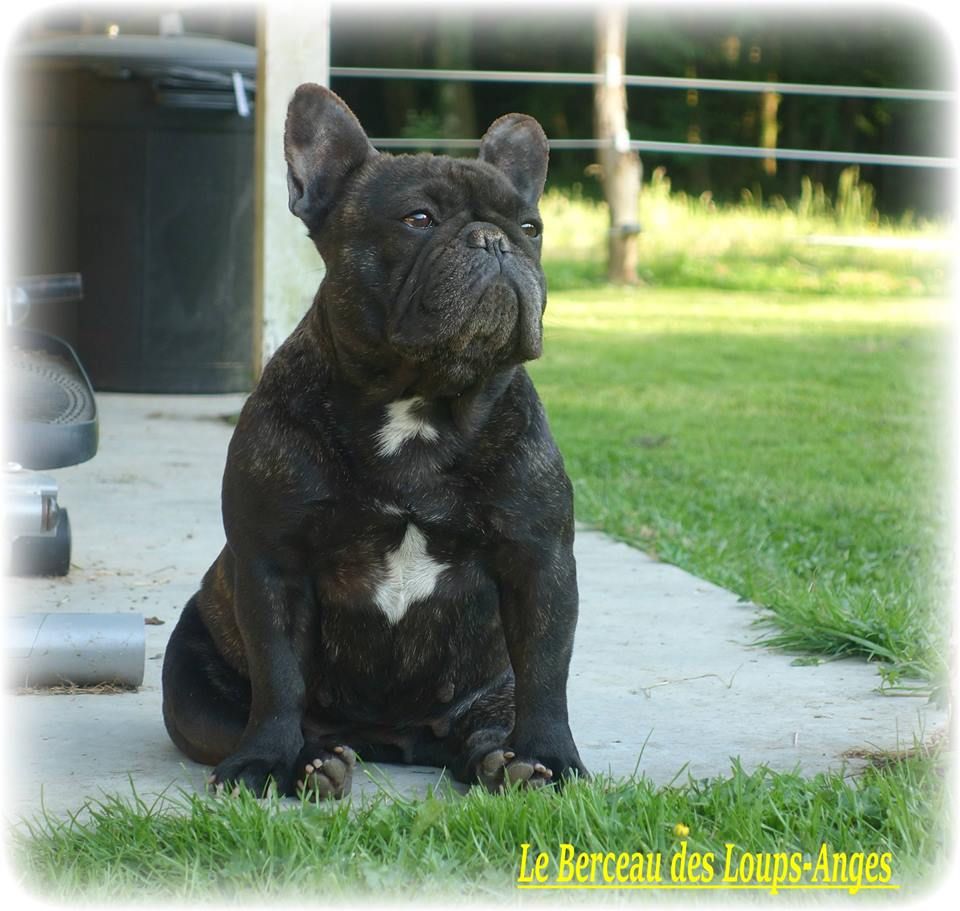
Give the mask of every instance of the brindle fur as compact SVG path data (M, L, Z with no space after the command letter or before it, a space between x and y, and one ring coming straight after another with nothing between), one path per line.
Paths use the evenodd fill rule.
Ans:
M567 721L566 684L577 613L572 490L537 395L521 361L538 355L545 293L538 238L526 237L519 224L534 218L546 168L546 142L534 120L513 114L492 125L477 161L376 154L347 108L327 90L304 85L291 102L287 133L292 209L305 221L328 270L309 312L268 364L241 413L228 451L222 493L226 545L185 608L167 649L163 674L165 723L177 747L197 761L215 765L214 780L262 789L269 779L290 794L317 752L346 744L364 759L448 765L459 780L477 781L484 756L505 749L526 763L542 762L558 777L584 773ZM372 601L384 555L399 546L409 522L421 529L431 558L446 567L429 598L413 604L395 624ZM409 438L395 455L379 454L377 440L389 402L422 396L419 413L437 432L435 439ZM427 232L404 225L401 217L428 204L443 215Z

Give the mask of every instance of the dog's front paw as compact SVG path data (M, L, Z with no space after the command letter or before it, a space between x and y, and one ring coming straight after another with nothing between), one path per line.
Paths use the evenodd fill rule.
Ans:
M301 752L295 766L297 778L296 787L308 796L323 799L341 799L350 793L352 782L352 776L356 761L356 755L350 747L339 745L329 749L308 744Z
M477 780L491 791L496 793L512 786L538 788L550 784L560 784L573 777L589 778L589 774L581 761L568 727L564 724L539 727L525 736L515 730L507 745L487 753L477 764Z
M513 787L538 788L550 783L553 777L553 771L542 763L533 759L518 758L513 751L497 749L489 753L480 760L477 769L477 779L490 793L498 793Z
M219 794L226 792L236 794L240 787L245 787L258 797L264 797L272 782L282 796L294 794L293 784L294 760L299 750L299 743L291 744L286 748L275 742L266 746L262 740L239 748L236 752L217 765L208 779L208 784Z

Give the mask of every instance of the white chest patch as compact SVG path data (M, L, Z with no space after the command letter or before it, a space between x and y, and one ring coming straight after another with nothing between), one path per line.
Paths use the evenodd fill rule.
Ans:
M394 401L387 406L387 421L377 434L378 452L381 456L389 456L395 454L406 441L419 437L431 443L439 437L438 430L414 410L424 402L420 396Z
M439 576L448 566L435 560L427 553L425 536L415 524L409 522L403 539L398 547L386 555L383 575L376 585L374 601L390 622L395 624L404 616L410 605L427 598L433 593Z

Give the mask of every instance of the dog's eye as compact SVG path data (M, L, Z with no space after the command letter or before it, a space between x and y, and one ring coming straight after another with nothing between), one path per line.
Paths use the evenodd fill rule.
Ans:
M411 227L421 229L432 227L435 223L433 217L427 211L416 211L405 216L402 220Z
M527 237L537 237L540 233L540 229L538 225L532 222L526 222L521 225L521 230Z

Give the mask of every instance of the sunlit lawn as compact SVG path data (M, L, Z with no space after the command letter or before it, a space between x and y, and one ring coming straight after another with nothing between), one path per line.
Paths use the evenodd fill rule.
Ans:
M640 196L640 277L651 287L707 288L780 294L853 295L867 302L878 298L941 295L946 293L950 264L943 224L921 223L910 217L884 221L862 208L870 188L848 181L846 193L834 200L818 187L810 190L808 199L760 207L748 199L738 205L716 206L708 195L693 197L671 191L669 180L658 168ZM548 191L541 205L544 223L544 254L553 291L582 287L603 280L608 215L605 206L581 196ZM851 236L897 246L877 250L858 246L823 245L824 239Z
M879 660L888 683L911 674L939 687L946 668L943 610L946 594L947 308L950 260L943 248L945 226L879 220L868 206L872 192L848 176L835 198L814 186L792 204L714 206L711 200L672 193L666 176L656 171L641 195L640 288L616 289L602 283L605 209L583 198L548 194L544 201L545 259L550 288L544 359L531 366L575 484L578 518L766 606L777 623L765 632L781 644L823 655L857 653ZM905 245L902 249L816 246L810 238L847 235Z

